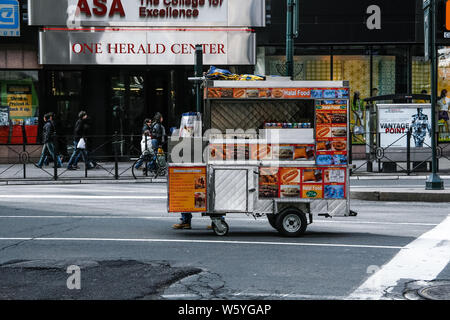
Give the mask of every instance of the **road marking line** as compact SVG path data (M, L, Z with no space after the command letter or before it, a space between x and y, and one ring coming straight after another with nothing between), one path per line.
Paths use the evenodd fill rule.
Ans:
M228 294L225 296L244 297L252 297L265 298L298 299L302 299L325 300L342 300L346 297L340 296L328 296L312 295L290 294L282 294L276 293L272 294L268 293L249 293L241 292L243 293ZM161 297L167 299L173 299L177 300L182 299L195 299L201 297L201 294L170 294L166 295L162 295Z
M272 242L255 241L255 242L250 241L216 240L198 240L190 239L192 240L172 239L143 239L109 238L43 238L35 237L37 238L25 237L9 237L11 238L1 237L0 241L58 241L97 242L144 242L150 243L154 242L181 243L199 243L222 244L237 244L260 245L270 245L293 246L313 246L336 247L363 248L388 249L392 249L396 250L400 249L404 249L404 247L396 246L365 245L347 244L312 243Z
M167 199L167 195L161 196L99 196L77 195L0 195L0 200L7 199Z
M370 277L347 298L350 299L378 300L383 298L384 294L390 292L401 279L422 280L434 280L450 261L450 214L443 222L431 230L425 233L405 247L406 250L402 250L391 260L383 266L375 274Z
M24 215L0 215L0 219L3 218L10 218L47 219L45 218L52 219L96 219L149 219L147 220L156 219L164 219L171 220L178 217L173 215L169 216L121 216L120 215L114 216L102 216L70 215L59 215L55 216L45 215L34 216ZM338 220L314 220L314 223L347 224L363 224L386 225L400 225L423 226L437 226L439 223L434 223L392 222L363 221ZM230 217L229 219L232 221L254 221L266 223L267 222L264 218L256 220L253 218L238 218ZM199 220L204 218L198 217Z

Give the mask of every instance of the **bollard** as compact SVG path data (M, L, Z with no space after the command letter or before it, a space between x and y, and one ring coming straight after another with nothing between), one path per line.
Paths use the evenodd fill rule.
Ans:
M116 181L117 180L119 179L118 157L117 150L118 141L117 136L117 132L115 132L113 139L113 144L114 156L115 165L114 167L115 171L114 175Z
M411 150L410 146L411 138L411 133L409 129L407 132L407 155L406 153L407 159L407 174L409 177L411 170L410 152Z
M56 143L56 136L54 136L52 137L54 150L53 151L53 155L54 173L54 177L53 177L55 181L58 179L58 170L57 166L58 162L57 160Z
M25 125L22 125L22 148L24 155L26 152L26 146L27 142L26 137L26 132ZM20 160L23 162L23 178L26 179L26 164L23 160L23 158L22 156Z

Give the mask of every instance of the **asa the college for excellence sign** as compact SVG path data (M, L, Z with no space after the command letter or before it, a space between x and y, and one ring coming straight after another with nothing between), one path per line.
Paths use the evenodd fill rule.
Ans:
M70 27L95 26L181 26L185 27L192 26L207 26L212 27L216 26L229 27L265 27L265 0L28 0L29 16L29 24L40 26L66 26Z
M205 64L230 65L247 65L256 63L255 44L255 34L245 29L224 31L198 30L193 29L184 31L163 29L159 30L155 29L146 31L122 30L117 31L109 30L97 32L40 31L40 64L77 65L194 65L194 59L195 45L200 43L203 47L203 59Z

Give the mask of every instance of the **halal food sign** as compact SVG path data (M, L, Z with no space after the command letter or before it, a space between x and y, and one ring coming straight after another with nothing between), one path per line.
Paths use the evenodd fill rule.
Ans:
M121 20L130 20L135 21L148 19L157 22L161 22L173 20L178 21L204 20L211 19L211 15L220 21L227 18L227 0L125 0L69 0L69 7L76 10L70 10L72 14L70 18L82 20L80 22L95 20L110 20L114 21Z

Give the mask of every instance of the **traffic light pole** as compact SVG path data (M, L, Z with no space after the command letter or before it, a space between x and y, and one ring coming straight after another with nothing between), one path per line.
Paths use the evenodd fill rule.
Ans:
M287 9L286 32L286 76L290 77L292 81L293 79L293 68L294 70L293 53L294 50L293 45L293 15L294 1L292 0L287 0Z
M195 50L195 77L199 78L202 77L203 69L203 49L202 45L196 45ZM201 82L196 80L195 85L196 110L197 112L201 112L202 110L202 103L201 86Z
M436 133L436 113L437 91L437 60L436 37L436 0L425 0L424 3L425 15L425 19L429 19L424 23L428 23L428 32L423 36L428 38L429 41L424 41L426 47L428 42L430 44L430 48L425 48L426 52L428 49L431 62L431 135L432 157L432 172L426 181L425 190L444 190L444 184L437 172L437 158L436 153L437 149L436 144L437 144Z
M294 77L294 38L298 37L299 29L299 5L298 0L287 0L287 7L286 30L286 76L290 77L292 81Z

